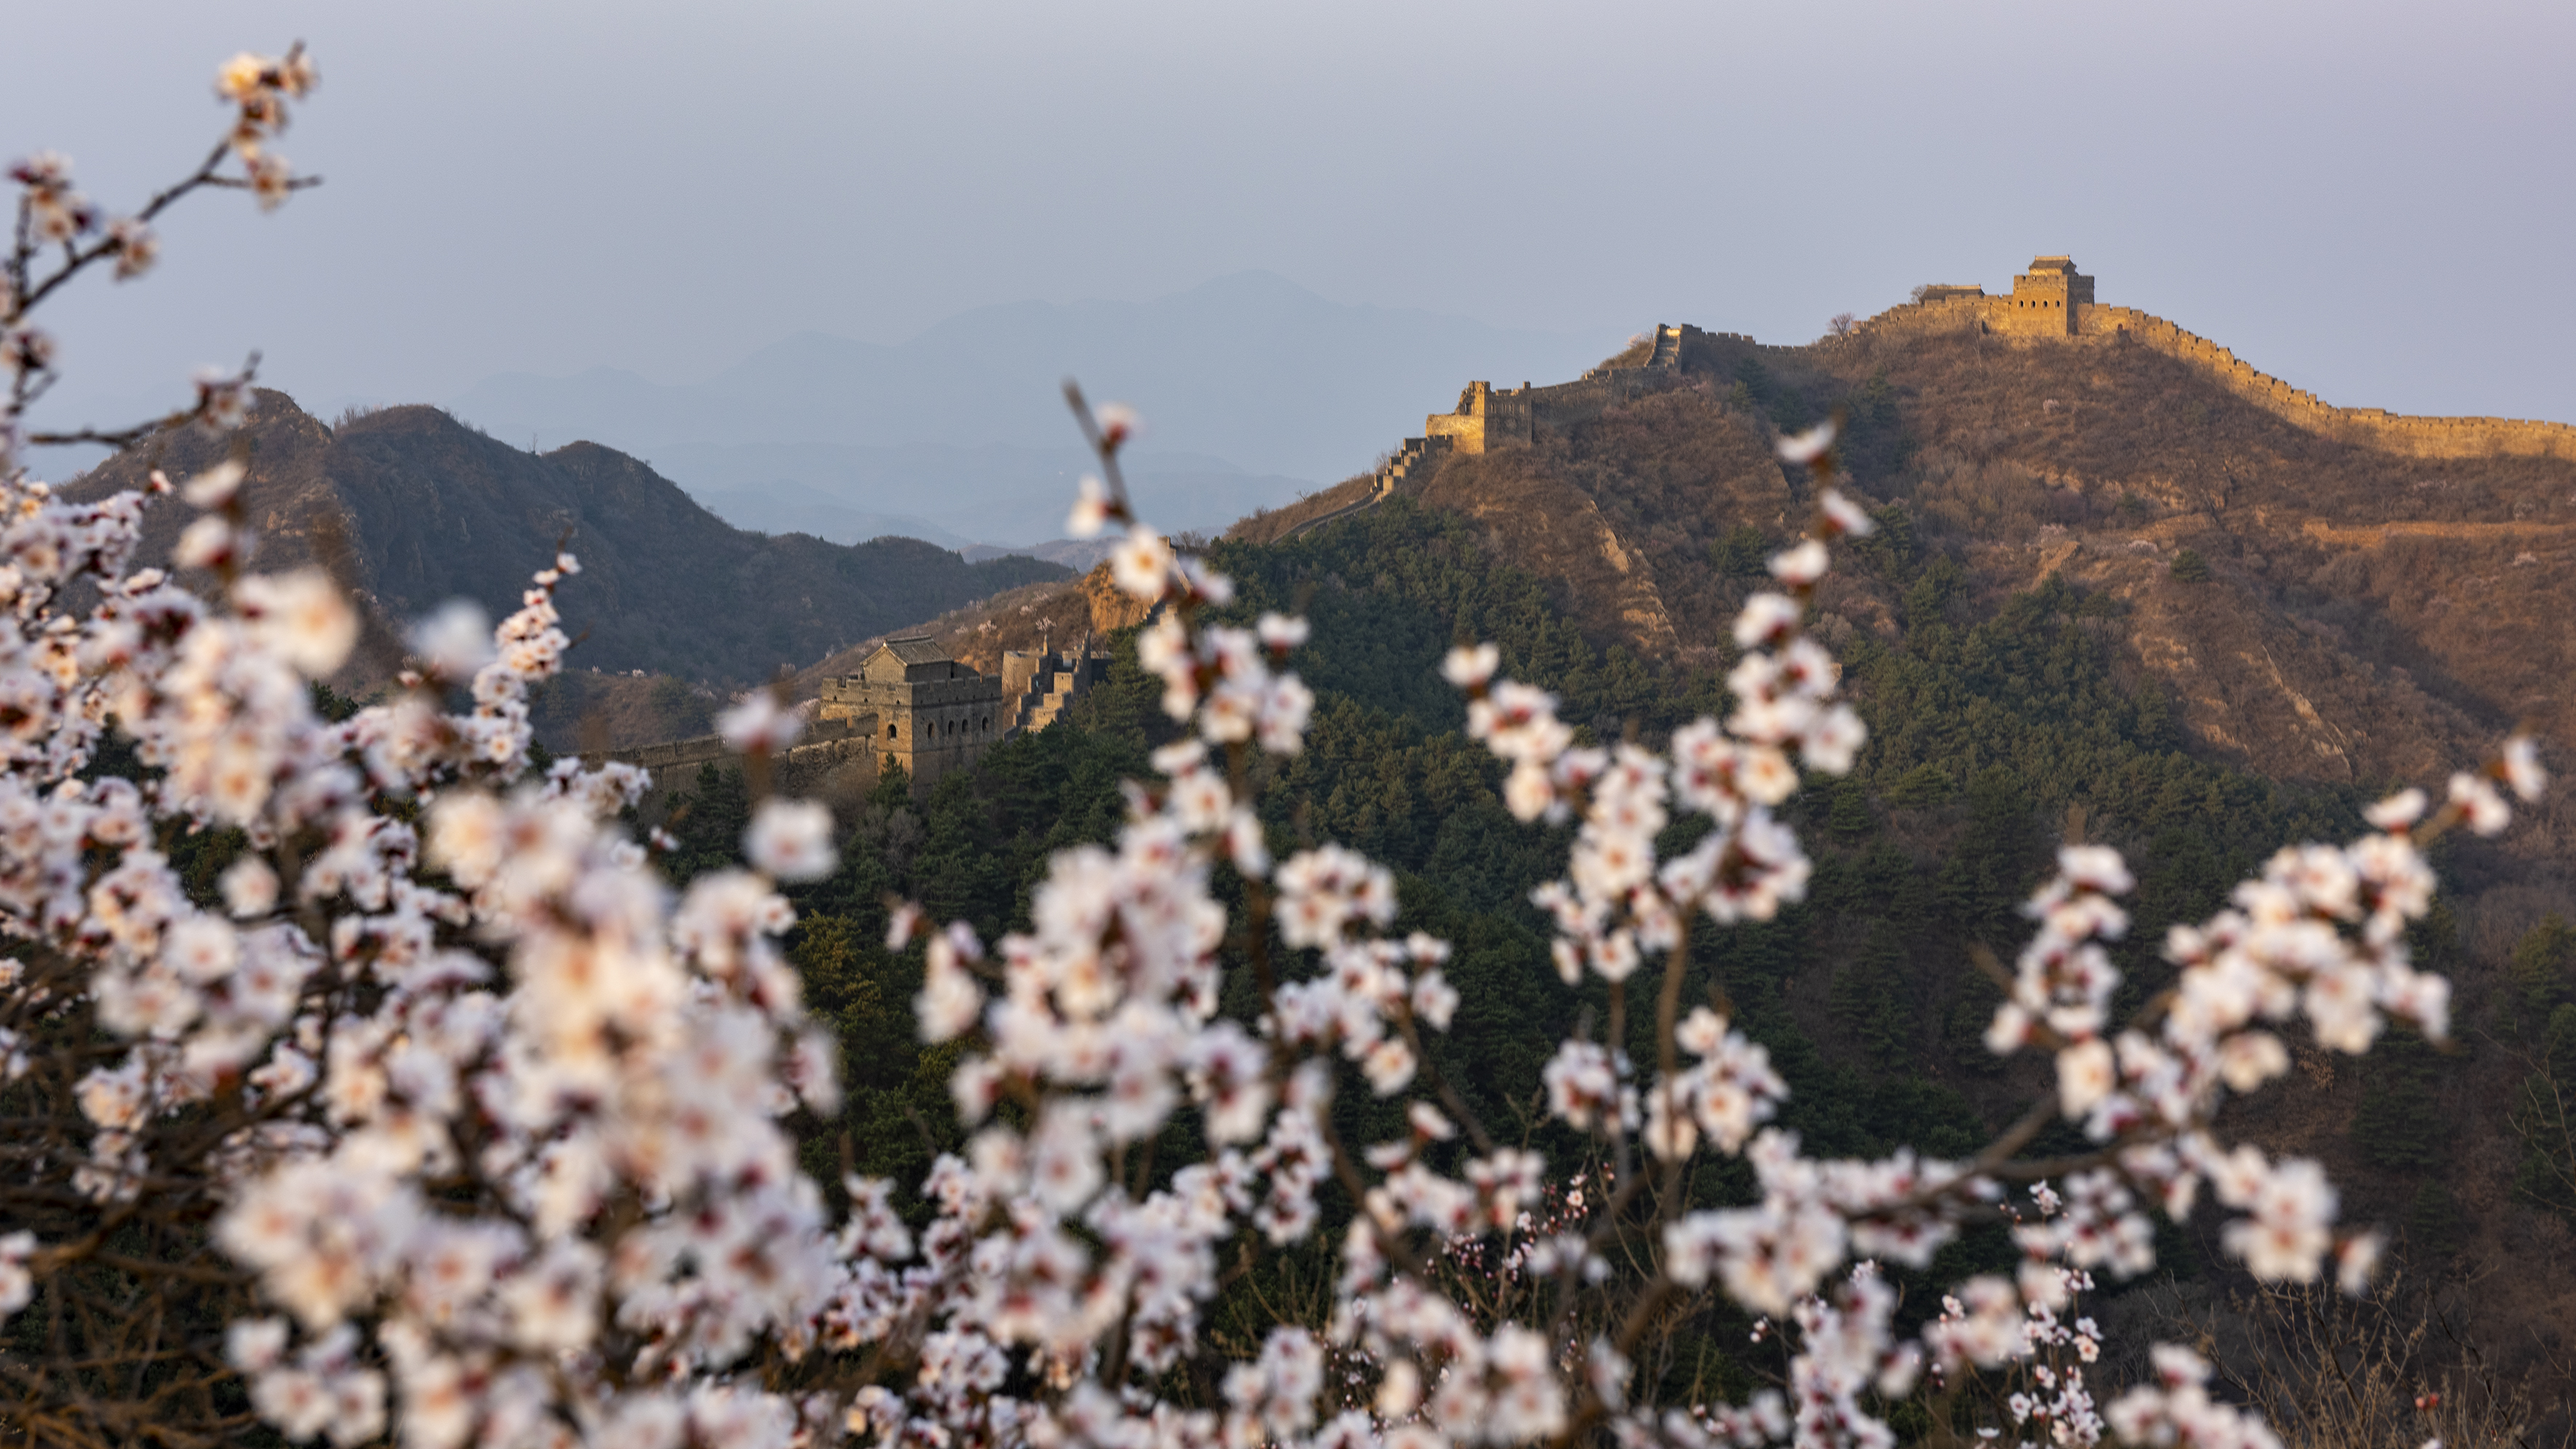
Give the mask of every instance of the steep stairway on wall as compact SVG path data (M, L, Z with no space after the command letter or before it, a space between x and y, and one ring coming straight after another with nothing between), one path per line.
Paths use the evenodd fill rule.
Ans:
M1029 690L1022 697L1014 714L1013 729L1022 732L1034 732L1043 729L1061 714L1063 708L1075 692L1072 674L1052 666L1041 671Z
M1060 717L1066 707L1106 673L1107 657L1050 654L1033 678L1030 686L1010 706L1004 737L1041 731Z
M1405 479L1451 451L1448 439L1408 438L1394 456L1372 476L1370 489L1358 501L1301 523L1282 535L1282 541L1295 538L1319 526L1373 507L1391 495Z

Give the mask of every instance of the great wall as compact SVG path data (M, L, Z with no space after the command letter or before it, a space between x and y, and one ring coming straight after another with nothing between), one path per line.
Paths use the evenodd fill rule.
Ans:
M883 640L852 674L825 679L813 713L795 744L773 763L778 787L821 797L846 796L874 784L883 768L897 765L919 786L966 766L1003 739L1044 729L1076 698L1107 676L1108 656L1085 650L1010 651L1003 656L1000 676L987 675L952 658L946 649L922 634ZM635 764L652 772L657 796L679 786L693 768L736 761L739 757L718 734L618 750L593 752L585 758Z
M2038 256L2005 295L1989 295L1981 285L1928 284L1914 298L1811 346L1847 345L1858 339L1972 332L2018 344L2141 345L2200 368L2229 391L2302 428L2360 446L2417 457L2540 456L2576 460L2576 427L2546 420L2397 415L2382 409L2337 407L2249 366L2224 347L2138 309L2095 302L2095 281L2063 256ZM1566 429L1624 400L1681 383L1685 354L1713 344L1753 355L1802 353L1808 347L1759 343L1749 336L1667 324L1657 326L1641 358L1607 363L1571 383L1498 389L1483 380L1469 383L1452 412L1428 416L1424 435L1408 439L1369 476L1357 499L1294 523L1276 536L1288 539L1376 506L1416 477L1427 477L1445 457L1528 444L1539 426Z
M2249 366L2224 347L2138 309L2097 303L2094 280L2063 255L2037 257L2004 295L1989 295L1981 285L1929 284L1913 298L1810 346L1848 346L1870 339L1974 332L2016 345L2143 346L2198 368L2232 393L2304 429L2359 446L2415 457L2538 456L2576 461L2576 427L2551 421L2400 415L2382 409L2337 407ZM815 792L874 781L884 764L900 764L918 785L968 764L1001 740L1043 729L1108 669L1105 654L1006 653L1000 677L978 674L922 635L886 640L852 675L826 679L811 728L778 764L783 777ZM1742 334L1707 332L1690 325L1660 325L1627 353L1569 383L1497 389L1484 380L1468 383L1453 411L1428 416L1423 435L1409 438L1365 479L1357 497L1269 535L1285 540L1376 506L1455 456L1530 445L1541 427L1564 430L1629 400L1684 384L1686 354L1715 347L1750 355L1805 353L1806 346L1764 344ZM708 736L607 754L656 771L658 791L675 785L682 769L732 758L720 739ZM2307 530L2325 542L2381 542L2392 536L2513 536L2533 533L2530 525L2392 524L2340 530L2311 520Z
M1859 331L1886 337L1974 330L2015 340L2142 345L2200 368L2229 391L2298 426L2349 443L2408 456L2449 458L2493 455L2540 456L2576 460L2576 427L2556 422L2488 417L2435 417L2394 414L2383 409L2337 407L2251 367L2226 348L2136 308L2100 305L2093 300L2094 279L2079 273L2068 256L2037 257L2029 270L2014 278L2010 296L1988 296L1980 286L1934 285L1920 289L1917 300L1894 307L1862 323Z
M1727 334L1706 334L1694 326L1658 326L1645 358L1633 363L1615 362L1590 370L1573 383L1498 389L1485 381L1470 382L1453 412L1428 416L1425 435L1409 439L1372 474L1361 498L1329 512L1298 522L1281 536L1294 537L1332 521L1376 506L1417 473L1436 471L1436 464L1453 453L1469 455L1531 443L1537 426L1568 427L1633 398L1681 384L1683 347L1691 339L1717 335L1750 345L1751 339Z

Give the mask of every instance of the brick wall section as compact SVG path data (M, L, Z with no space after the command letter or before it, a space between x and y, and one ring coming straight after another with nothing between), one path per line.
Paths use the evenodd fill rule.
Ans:
M958 664L955 677L908 680L878 680L863 674L827 679L822 686L819 712L826 721L866 717L872 721L876 748L883 759L900 764L913 779L926 784L969 763L1002 738L1006 726L1002 680Z
M1373 507L1395 493L1399 486L1418 472L1427 478L1454 449L1458 438L1453 432L1436 432L1431 435L1407 439L1399 450L1368 479L1368 486L1356 499L1297 523L1276 535L1279 540L1294 538L1336 520Z
M2231 392L2302 428L2353 444L2407 456L2452 458L2499 455L2551 457L2576 461L2576 427L2557 422L2489 417L2434 417L2393 414L2383 409L2339 408L2248 365L2223 346L2138 309L2071 300L2069 330L2058 332L2047 310L2015 304L2044 298L1961 295L1951 292L1889 309L1863 324L1870 335L1898 337L1972 331L2023 341L2053 338L2076 345L2142 345L2195 366Z
M2201 367L2232 392L2299 426L2358 445L2418 457L2541 456L2576 461L2576 427L2557 422L2489 417L2435 417L2393 414L2384 409L2339 408L2251 367L2224 348L2159 318L2128 307L2085 306L2079 335L2088 340L2126 338Z
M1006 704L1019 700L1027 694L1039 671L1041 652L1012 650L1003 654L1001 664L1001 695Z
M793 795L829 796L872 785L877 775L876 716L811 721L797 743L772 764L774 789ZM722 768L740 767L744 758L729 748L720 736L710 735L603 753L588 753L582 757L590 766L613 760L643 767L653 776L646 803L694 786L699 767L712 762Z
M709 761L733 761L740 757L726 746L720 735L710 735L585 756L586 760L612 760L635 765L657 772L694 767ZM854 738L865 739L873 729L874 719L829 719L810 722L795 749L809 749Z
M1685 348L1709 335L1694 326L1659 326L1649 358L1635 365L1595 368L1576 381L1557 385L1497 389L1484 380L1469 383L1453 413L1431 415L1426 421L1426 437L1435 447L1443 444L1462 454L1481 454L1492 448L1528 445L1539 425L1561 429L1586 420L1619 403L1678 385L1682 381L1681 360Z

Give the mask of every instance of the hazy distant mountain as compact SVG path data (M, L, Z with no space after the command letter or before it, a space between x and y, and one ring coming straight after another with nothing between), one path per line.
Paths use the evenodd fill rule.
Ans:
M813 443L677 444L652 450L652 463L735 526L767 532L802 531L849 544L890 532L955 546L974 541L1018 547L1061 536L1079 478L1097 465L1082 449L922 444L881 447ZM1142 516L1164 530L1215 532L1259 508L1279 506L1316 486L1295 477L1247 474L1219 457L1148 450L1128 460L1130 492Z
M840 544L857 544L879 537L896 536L923 540L954 551L978 547L973 538L952 533L920 517L863 512L833 495L794 481L778 479L736 487L697 487L691 494L702 506L736 528L767 534L802 533Z
M1147 515L1170 529L1207 529L1367 468L1474 377L1506 382L1570 375L1615 348L1616 340L1506 331L1461 316L1333 303L1272 274L1252 271L1149 302L1019 303L969 310L893 347L801 332L699 383L670 387L606 367L563 379L502 373L453 400L451 412L515 443L599 442L641 456L698 495L800 483L859 513L913 518L983 542L1027 543L1055 536L1082 462L1059 392L1064 377L1078 377L1095 399L1129 401L1145 418L1137 463Z
M474 599L496 616L517 606L528 577L564 540L584 566L558 596L566 631L578 639L574 666L661 671L708 683L750 682L868 637L1029 582L1068 577L1064 567L1024 557L971 563L933 544L896 537L850 547L790 533L768 538L728 526L638 460L606 447L573 443L536 456L482 435L428 406L393 407L325 426L278 392L262 391L250 425L246 511L257 529L259 567L276 569L318 559L371 606L370 644L351 668L358 684L389 672L392 633L458 595ZM113 460L69 486L80 500L136 485L155 462L182 477L221 458L225 444L190 428ZM161 562L193 512L171 500L147 514L140 562Z
M978 544L960 551L970 564L1006 557L1027 557L1058 564L1086 573L1109 557L1121 540L1110 533L1088 539L1057 539L1030 546L1012 547Z

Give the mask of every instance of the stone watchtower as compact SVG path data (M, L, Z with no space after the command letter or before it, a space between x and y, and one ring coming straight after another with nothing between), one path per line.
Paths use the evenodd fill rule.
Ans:
M817 713L821 720L854 720L864 715L875 715L875 745L881 765L900 764L916 783L926 783L970 763L1002 738L1008 723L1002 717L1002 681L954 660L945 649L925 635L888 639L864 660L855 674L825 679Z
M1493 448L1530 443L1532 435L1531 386L1525 382L1521 389L1494 389L1488 381L1474 381L1465 388L1453 413L1432 415L1427 421L1425 436L1462 454L1479 455Z
M2073 336L2079 331L2079 308L2094 303L2094 278L2078 273L2070 256L2036 257L2027 272L2014 277L2012 294L1999 313L1997 331L2025 335Z
M1659 325L1643 360L1614 362L1587 372L1579 382L1536 387L1526 381L1518 389L1493 387L1488 381L1469 382L1453 412L1427 417L1424 438L1409 440L1406 449L1391 466L1398 478L1426 453L1448 450L1468 456L1532 443L1537 425L1561 426L1594 415L1615 402L1672 385L1680 380L1684 347L1708 335L1689 325ZM1377 494L1389 492L1393 482L1382 470Z

